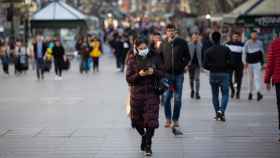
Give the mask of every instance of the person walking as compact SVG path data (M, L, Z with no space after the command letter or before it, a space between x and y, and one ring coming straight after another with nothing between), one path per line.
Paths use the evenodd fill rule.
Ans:
M238 32L234 32L230 41L226 43L226 45L231 51L231 58L232 70L230 78L231 97L232 98L240 99L240 93L242 85L242 81L243 75L244 65L242 60L244 43L241 42L241 38L239 33ZM233 78L234 76L234 80L233 82Z
M98 37L94 37L91 41L91 45L92 49L90 55L92 57L93 63L93 72L99 72L99 59L102 54L102 49L101 42L96 38Z
M221 38L221 34L218 32L214 32L212 35L212 40L215 44L207 50L205 56L204 64L204 68L210 71L210 77L209 79L211 87L212 93L212 103L213 103L216 114L216 115L215 119L218 120L222 121L226 121L225 114L228 105L229 95L229 81L231 68L230 61L230 54L231 52L229 48L220 44ZM219 93L220 89L222 94L222 99L220 103L219 99Z
M152 138L155 132L155 129L159 127L159 106L160 100L158 95L155 90L155 81L162 77L163 73L160 68L160 63L155 62L155 58L157 57L148 47L148 40L144 39L140 37L135 40L134 45L134 50L133 54L129 55L128 59L128 63L126 73L126 79L130 87L130 94L131 116L132 126L135 127L138 132L142 138L140 149L145 152L145 156L152 156Z
M28 58L27 48L22 45L22 41L19 39L17 40L16 41L16 45L14 54L15 60L15 75L18 75L24 72L25 74L28 69L29 65Z
M124 72L125 66L126 65L125 62L126 58L128 53L131 48L131 44L130 44L128 35L126 34L122 37L123 47L123 51L121 59L121 72Z
M189 72L190 84L191 91L190 96L192 98L200 99L201 98L200 95L199 90L200 92L200 73L202 65L202 44L200 41L199 33L198 32L194 32L193 34L192 32L192 38L190 43L189 44L189 49L191 57L191 61L188 67Z
M55 80L60 80L64 79L62 77L62 69L64 62L65 54L65 50L62 44L61 43L60 39L57 39L54 46L52 50L52 54L54 58L55 71L56 77L55 75Z
M121 39L121 36L117 33L116 32L113 36L113 40L109 42L111 43L110 44L113 49L114 54L116 58L116 64L118 70L119 68L121 72L122 68L122 58L124 51L123 52L124 47L123 47L124 45Z
M278 37L277 39L273 40L269 47L269 49L267 57L267 62L266 66L265 73L264 81L268 90L272 89L271 88L271 84L274 84L275 86L276 91L276 95L278 114L278 122L279 136L279 140L278 140L280 143L280 38Z
M249 91L248 100L252 100L253 98L253 89L255 83L255 88L257 92L257 101L259 101L263 99L263 96L261 92L261 74L262 66L264 63L263 55L264 51L263 43L259 40L258 41L257 31L253 30L251 33L251 39L246 42L244 48L245 64L246 62L245 68L248 69L249 81Z
M47 48L47 46L43 41L43 36L39 35L38 34L36 43L33 44L34 55L33 56L36 62L36 70L37 78L38 80L42 79L43 81L44 77L44 59Z
M81 75L83 72L88 73L88 72L90 69L90 65L89 58L90 60L90 55L89 55L91 50L90 49L89 43L88 42L88 38L86 37L84 37L80 46L80 52L81 50L80 58L81 56L80 69L80 70Z
M2 63L2 68L4 73L8 75L9 75L9 71L10 57L9 46L7 42L3 41L0 44L0 56Z
M182 103L182 96L184 76L185 69L188 64L190 60L190 55L188 45L186 41L178 37L177 37L175 25L169 23L166 27L166 33L167 39L162 42L160 50L162 60L165 73L166 73L166 79L171 87L163 94L163 97L166 121L165 126L167 128L171 128L175 129L175 128L179 127L179 119ZM171 110L171 100L174 93L174 109L172 114ZM175 134L182 134L181 132Z

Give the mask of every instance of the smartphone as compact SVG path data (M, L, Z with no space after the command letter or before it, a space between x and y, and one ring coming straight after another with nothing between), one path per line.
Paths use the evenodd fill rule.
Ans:
M147 71L149 70L149 68L145 68L142 70Z

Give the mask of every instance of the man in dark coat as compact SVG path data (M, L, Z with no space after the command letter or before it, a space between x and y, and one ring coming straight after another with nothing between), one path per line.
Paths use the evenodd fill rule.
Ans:
M162 58L163 68L166 73L166 78L170 84L170 88L164 93L163 97L166 121L165 127L168 128L172 127L173 129L179 126L179 118L181 109L182 101L182 96L184 77L185 69L188 64L190 60L190 55L188 45L186 41L176 36L176 28L173 24L169 24L166 28L167 39L163 41L161 45L160 52ZM171 100L173 96L174 92L174 110L172 116L171 107ZM182 134L181 132L177 134ZM172 123L173 120L173 125Z
M37 40L36 42L33 46L34 53L34 57L36 62L36 66L37 78L38 80L43 79L44 79L44 57L47 49L47 45L43 42L43 37L40 35L37 36Z
M204 64L204 68L210 71L210 83L212 91L212 100L216 114L215 120L216 119L217 120L226 121L225 116L225 112L228 104L229 96L229 79L231 70L231 66L230 61L231 61L230 54L231 52L229 48L220 44L221 36L222 35L218 32L214 32L212 35L212 39L214 43L214 45L207 50L205 56ZM221 88L222 97L222 101L220 103L219 98L219 92Z
M65 49L64 48L62 45L60 40L58 40L60 39L56 40L55 46L53 48L53 53L55 68L55 73L56 75L55 80L62 80L62 70L64 62Z

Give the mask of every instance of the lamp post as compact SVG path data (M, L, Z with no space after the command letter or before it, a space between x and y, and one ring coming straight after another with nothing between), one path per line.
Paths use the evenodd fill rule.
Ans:
M30 11L29 11L32 4L32 0L26 0L24 1L25 5L25 14L24 29L24 41L27 48L28 44L28 41L30 33L29 28L30 28L29 21Z
M208 23L208 27L212 28L211 27L211 18L212 18L210 14L207 14L205 17Z

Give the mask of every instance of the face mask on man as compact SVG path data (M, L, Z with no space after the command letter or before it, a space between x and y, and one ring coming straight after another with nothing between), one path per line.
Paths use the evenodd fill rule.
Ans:
M149 48L145 48L147 49L139 50L138 49L138 54L143 57L147 56L149 52Z

